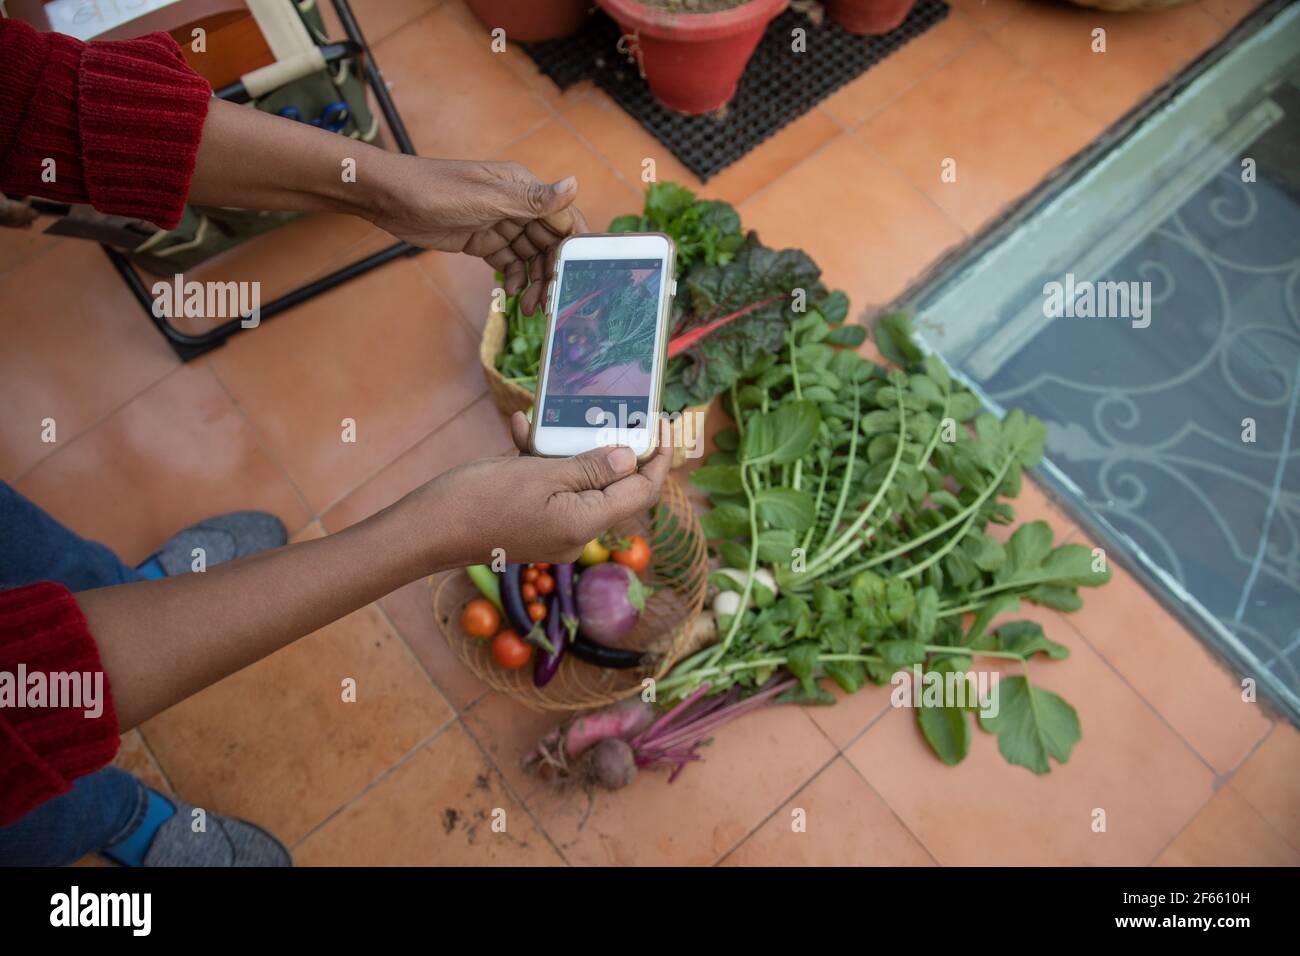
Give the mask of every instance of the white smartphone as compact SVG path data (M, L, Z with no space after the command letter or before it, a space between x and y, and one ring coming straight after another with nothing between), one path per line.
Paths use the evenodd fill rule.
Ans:
M675 294L674 264L675 250L670 237L657 233L575 235L563 241L558 252L556 274L547 292L548 325L533 416L530 445L535 455L564 458L602 446L626 445L643 461L656 450L672 301Z

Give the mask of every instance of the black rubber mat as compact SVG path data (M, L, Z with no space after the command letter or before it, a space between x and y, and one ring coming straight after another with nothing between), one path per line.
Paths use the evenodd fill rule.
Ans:
M942 0L919 0L902 26L880 37L856 37L828 21L814 27L806 15L787 9L770 24L740 80L736 96L721 113L690 117L667 110L655 100L635 64L617 51L620 29L605 13L598 11L581 31L569 38L540 44L523 44L523 49L562 90L588 77L603 89L703 182L734 162L842 86L947 17L950 7ZM792 31L798 27L806 31L806 51L792 51Z

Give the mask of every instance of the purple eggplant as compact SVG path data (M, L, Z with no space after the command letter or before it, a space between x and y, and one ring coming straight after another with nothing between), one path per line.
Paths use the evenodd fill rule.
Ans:
M580 660L599 667L614 669L624 669L640 667L653 662L653 656L637 651L610 647L589 640L579 635L568 645L568 651Z
M500 590L502 602L508 623L521 637L525 637L532 631L534 624L529 616L522 597L522 575L524 564L507 564L504 572Z
M540 649L535 661L534 676L535 686L544 687L554 676L567 649L570 633L563 619L574 620L572 588L574 572L572 564L555 564L553 568L556 585L555 596L551 601L546 623L546 635L555 652Z

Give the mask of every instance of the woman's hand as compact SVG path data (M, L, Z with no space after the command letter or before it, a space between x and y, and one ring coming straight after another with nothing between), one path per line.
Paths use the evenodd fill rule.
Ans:
M525 291L521 306L527 315L538 309L547 281L552 277L559 244L566 236L587 231L585 219L573 203L578 191L574 176L548 185L518 163L434 160L394 155L380 211L373 221L393 235L415 245L479 257L505 275L505 291L511 295Z
M188 201L195 204L275 210L346 212L366 218L413 245L478 256L503 273L507 294L524 292L523 307L527 313L536 310L553 272L555 254L561 239L588 229L574 202L578 185L572 177L548 185L517 163L431 159L390 152L300 122L214 99L205 121Z
M656 504L673 454L666 425L662 425L659 449L653 458L638 469L634 453L626 447L600 448L566 460L534 457L527 454L529 426L524 414L516 412L511 421L512 436L522 455L476 461L454 468L409 495L395 507L409 509L411 516L427 515L430 523L418 532L430 541L439 540L452 550L434 557L433 563L443 567L492 562L495 549L502 549L509 563L574 561L589 540Z

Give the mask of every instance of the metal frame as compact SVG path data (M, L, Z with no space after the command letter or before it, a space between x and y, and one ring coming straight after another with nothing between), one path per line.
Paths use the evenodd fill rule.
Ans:
M144 281L127 255L115 248L101 243L101 247L148 317L182 361L186 362L220 346L244 328L238 317L201 334L190 334L173 327L166 318L155 315L153 300ZM368 87L372 90L387 125L401 152L416 156L416 151L347 0L330 0L348 37L347 42L330 44L320 47L328 64L343 58L360 58ZM260 321L265 320L398 258L409 257L421 251L419 247L401 241L297 288L260 307ZM242 83L236 83L215 92L216 97L235 103L249 102L250 97Z

